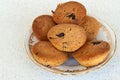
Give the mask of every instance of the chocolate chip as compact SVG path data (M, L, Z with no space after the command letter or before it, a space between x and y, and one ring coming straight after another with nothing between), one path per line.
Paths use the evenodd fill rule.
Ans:
M100 44L102 42L93 42L92 41L93 45Z
M49 39L52 39L52 37L49 37Z
M73 13L70 14L66 17L72 18L72 20L75 20L75 14Z
M57 37L63 37L65 35L62 31L62 33L56 34Z
M34 54L38 55L40 53L37 52Z
M51 11L54 15L54 11L52 10Z
M52 66L49 65L47 65L45 66L50 68Z
M58 38L50 37L48 38L51 39L56 39Z

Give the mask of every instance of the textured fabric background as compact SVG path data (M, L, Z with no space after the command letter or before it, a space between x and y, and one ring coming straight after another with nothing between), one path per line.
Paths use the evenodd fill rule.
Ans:
M31 24L34 18L42 14L51 14L51 10L54 10L57 4L62 2L69 1L67 0L0 0L0 80L120 80L119 76L120 74L120 27L120 0L76 0L82 3L86 6L88 13L89 13L98 17L106 22L110 25L111 25L113 29L116 33L117 37L117 49L115 54L109 62L103 67L95 71L85 74L80 75L68 76L52 73L44 70L35 65L29 58L24 48L24 40L25 35L30 28L31 28Z

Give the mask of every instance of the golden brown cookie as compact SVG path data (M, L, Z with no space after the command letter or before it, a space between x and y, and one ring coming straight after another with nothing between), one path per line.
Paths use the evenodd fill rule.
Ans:
M47 37L47 33L50 28L55 25L55 23L52 18L52 16L48 15L42 15L40 16L39 16L33 21L32 28L34 35L40 40L48 40Z
M91 40L95 39L96 35L97 36L99 29L100 25L98 21L93 17L89 16L87 16L82 20L84 20L83 24L78 24L84 28L87 34L87 41L91 41Z
M88 67L97 65L105 60L108 55L110 51L110 47L109 43L108 43L104 41L90 41L92 42L88 42L82 47L78 50L72 54L75 59L82 65Z
M59 24L62 23L72 23L76 24L81 23L82 19L86 16L86 10L84 6L80 3L74 1L70 1L62 4L59 4L54 12L53 16L53 20L57 23Z
M65 53L60 51L53 47L53 45L48 41L41 41L37 43L33 46L31 51L32 51L33 56L36 61L46 66L51 66L52 67L57 66L62 64L68 59L68 55Z
M87 39L86 33L83 28L77 25L73 24L60 24L58 25L57 25L53 27L49 30L48 35L47 35L50 42L58 49L62 51L71 52L72 52L78 49L86 42L86 37Z

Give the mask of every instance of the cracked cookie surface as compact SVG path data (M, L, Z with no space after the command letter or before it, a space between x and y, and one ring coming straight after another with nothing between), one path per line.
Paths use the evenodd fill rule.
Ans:
M33 21L32 28L34 35L40 40L48 40L47 37L48 30L55 25L56 25L52 18L52 16L48 15L43 15L39 16Z
M58 23L74 23L75 24L82 23L82 19L86 16L86 10L84 6L80 3L74 1L70 1L62 4L59 4L53 14L53 19L56 23L60 24Z
M57 66L62 64L69 58L68 54L64 53L65 52L60 51L55 48L54 47L49 41L41 41L37 43L33 46L31 52L32 50L32 54L35 60L40 63L46 66L51 66L52 67Z
M49 30L48 35L47 35L50 42L58 49L62 51L71 52L75 51L76 50L82 46L86 41L86 33L83 28L78 26L79 25L71 24L60 24L58 25L57 25L53 27Z
M102 41L91 41L89 42L88 42L82 47L76 51L77 52L72 53L73 57L82 65L88 67L94 66L99 64L105 60L108 55L110 51L110 46L108 42Z
M99 31L100 25L100 24L94 17L90 16L87 16L84 18L84 22L82 24L78 24L84 28L87 34L87 41L91 41L96 38L97 35Z

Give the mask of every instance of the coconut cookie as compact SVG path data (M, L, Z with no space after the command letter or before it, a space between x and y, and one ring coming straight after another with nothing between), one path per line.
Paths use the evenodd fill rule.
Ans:
M36 61L46 66L51 66L52 67L60 65L64 63L68 58L68 54L67 54L63 52L59 51L55 48L53 46L49 41L41 41L39 42L33 46L31 51L32 51L33 56Z
M108 55L110 51L110 47L109 43L108 43L104 41L90 41L92 42L88 42L82 47L78 50L72 54L75 59L82 65L88 67L97 65L105 60Z
M87 37L86 38L86 33L83 28L77 25L73 24L60 24L58 25L57 25L51 28L48 33L47 35L50 42L59 50L68 52L72 52L80 48L86 41Z
M80 3L74 1L70 1L62 4L59 4L53 14L53 19L56 23L60 24L61 23L72 23L76 24L81 23L82 19L86 16L86 10L84 6Z
M55 25L56 25L52 18L52 16L48 15L42 15L40 16L39 16L33 21L32 28L34 35L40 40L48 40L47 37L47 33L49 29Z
M86 16L84 19L84 20L83 24L78 24L84 28L87 34L87 41L91 41L91 40L95 39L96 35L97 36L99 29L100 25L98 21L93 17L89 16Z

